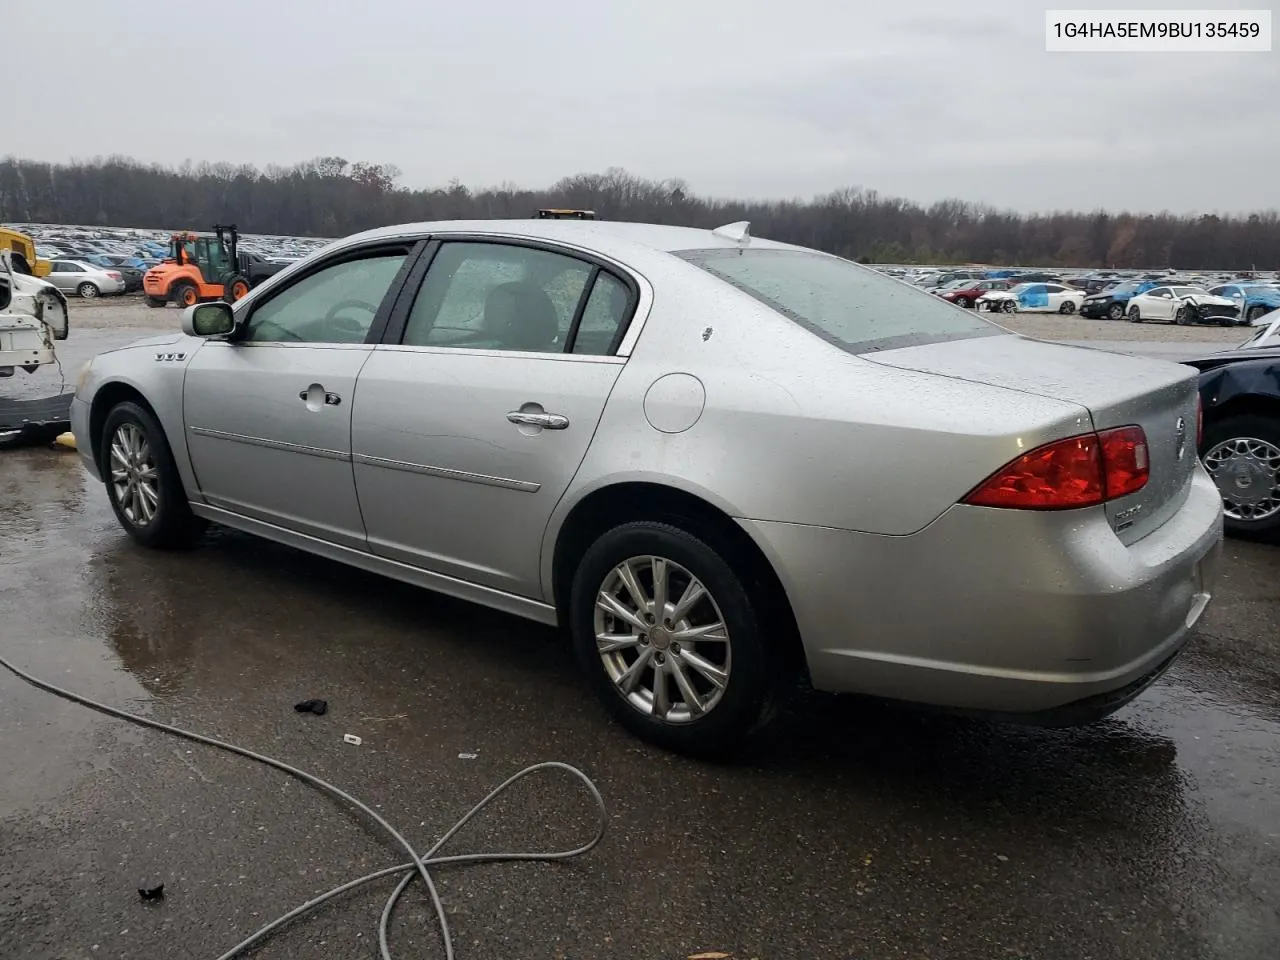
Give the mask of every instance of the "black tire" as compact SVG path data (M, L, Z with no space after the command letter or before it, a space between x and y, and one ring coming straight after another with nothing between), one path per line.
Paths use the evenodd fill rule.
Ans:
M1136 306L1129 307L1128 318L1130 322L1139 323L1143 322L1141 316L1140 309Z
M89 281L85 281L78 285L77 290L77 294L83 299L96 299L100 294L100 290L97 285Z
M1220 489L1231 483L1231 478L1225 476L1220 479L1214 468L1214 458L1207 456L1221 445L1231 440L1247 438L1261 441L1280 451L1280 419L1254 414L1243 414L1210 421L1205 426L1203 446L1200 453ZM1232 516L1224 509L1224 527L1227 535L1239 538L1280 542L1280 511L1260 520L1248 520ZM1224 496L1224 506L1229 508Z
M199 302L199 292L195 285L183 280L172 285L169 292L169 299L178 306L184 308Z
M1251 324L1256 320L1267 313L1268 308L1262 305L1256 305L1249 308L1245 314L1247 323Z
M1068 300L1061 304L1058 312L1063 315L1072 315L1075 311L1075 306L1073 301Z
M1007 314L1011 314L1017 311L1017 301L1013 299L1005 299L1000 301L1000 311Z
M1194 308L1187 304L1182 304L1175 313L1173 323L1177 325L1193 325L1196 321Z
M958 296L953 303L959 307L964 308L968 308L970 305L968 298L963 296Z
M1125 314L1125 309L1123 304L1119 303L1112 303L1108 309L1107 314L1108 318L1115 321L1123 320Z
M621 525L602 534L585 553L573 578L568 617L578 658L597 697L622 725L639 737L667 749L700 756L718 755L735 747L763 728L772 717L776 693L774 657L766 642L766 614L762 603L753 601L746 582L713 546L677 526L653 521L637 521ZM596 636L596 598L618 566L630 558L661 558L677 564L703 584L714 604L700 608L714 617L717 610L727 631L728 679L718 700L701 717L676 723L642 712L616 686L599 654ZM643 650L656 662L661 656L656 638L634 648L633 664ZM707 686L705 678L681 659L687 676ZM634 634L636 629L617 619L611 628ZM663 683L683 699L673 677ZM705 646L696 651L710 660L716 654ZM651 666L642 672L652 686L653 672ZM671 647L666 657L680 657L682 653Z
M248 294L252 287L248 278L240 274L234 274L225 278L223 285L223 300L228 303L234 303Z
M145 298L147 306L151 308L162 308L166 306L168 302L166 298L155 297L147 295Z
M133 539L147 547L166 548L186 546L192 543L205 528L206 523L193 514L163 429L153 415L145 408L133 402L121 402L107 414L100 442L99 463L110 503L120 523ZM147 445L156 480L157 497L153 515L145 522L139 522L130 516L112 480L112 443L118 431L126 424L131 424L140 432Z

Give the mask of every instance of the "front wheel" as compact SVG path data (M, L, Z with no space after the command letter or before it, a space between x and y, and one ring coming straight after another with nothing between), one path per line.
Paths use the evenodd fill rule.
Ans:
M1125 313L1123 305L1118 303L1110 305L1106 315L1113 321L1118 321L1124 318Z
M96 284L86 281L77 286L77 294L84 299L92 299L96 298L100 295L100 291Z
M1174 320L1174 323L1178 325L1189 325L1195 323L1195 311L1193 307L1188 304L1183 304L1177 309Z
M701 756L732 748L765 725L774 699L773 673L763 627L766 602L712 546L687 531L665 523L641 521L620 525L599 537L582 558L573 580L569 616L575 647L593 690L610 712L633 734L666 748Z
M171 287L170 297L179 307L191 307L200 301L199 293L195 285L185 282L180 282Z
M1208 423L1205 432L1203 462L1223 498L1225 531L1234 537L1280 540L1280 420L1253 414L1243 414Z
M1129 322L1142 323L1142 317L1139 309L1136 305L1130 308L1128 315Z
M1017 301L1010 299L1001 301L1000 308L1003 313L1010 314L1014 313L1017 308Z
M205 526L192 512L164 431L149 410L134 402L122 402L107 414L101 440L101 470L113 510L124 529L139 543L152 547L171 547L189 544Z
M970 305L968 298L963 296L959 296L954 301L956 306L963 308L968 308Z

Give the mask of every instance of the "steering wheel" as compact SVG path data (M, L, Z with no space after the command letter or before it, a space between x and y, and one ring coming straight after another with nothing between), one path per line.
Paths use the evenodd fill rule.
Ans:
M341 318L337 316L342 310L350 308L358 308L369 312L371 316L376 314L377 307L360 300L350 299L340 301L332 306L325 315L323 319L324 323L355 330L354 324L358 325L360 321L353 321L349 318ZM339 319L348 321L348 323L339 323Z

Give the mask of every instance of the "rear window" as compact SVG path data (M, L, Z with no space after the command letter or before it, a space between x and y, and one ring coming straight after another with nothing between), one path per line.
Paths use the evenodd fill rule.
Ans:
M1004 333L999 327L918 288L843 259L811 251L731 249L686 250L675 254L751 296L837 346L856 353Z

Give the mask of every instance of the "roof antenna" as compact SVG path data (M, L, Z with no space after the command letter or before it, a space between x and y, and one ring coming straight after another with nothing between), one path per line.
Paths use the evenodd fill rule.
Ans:
M749 221L739 221L724 225L713 230L713 234L736 242L745 247L750 242Z

